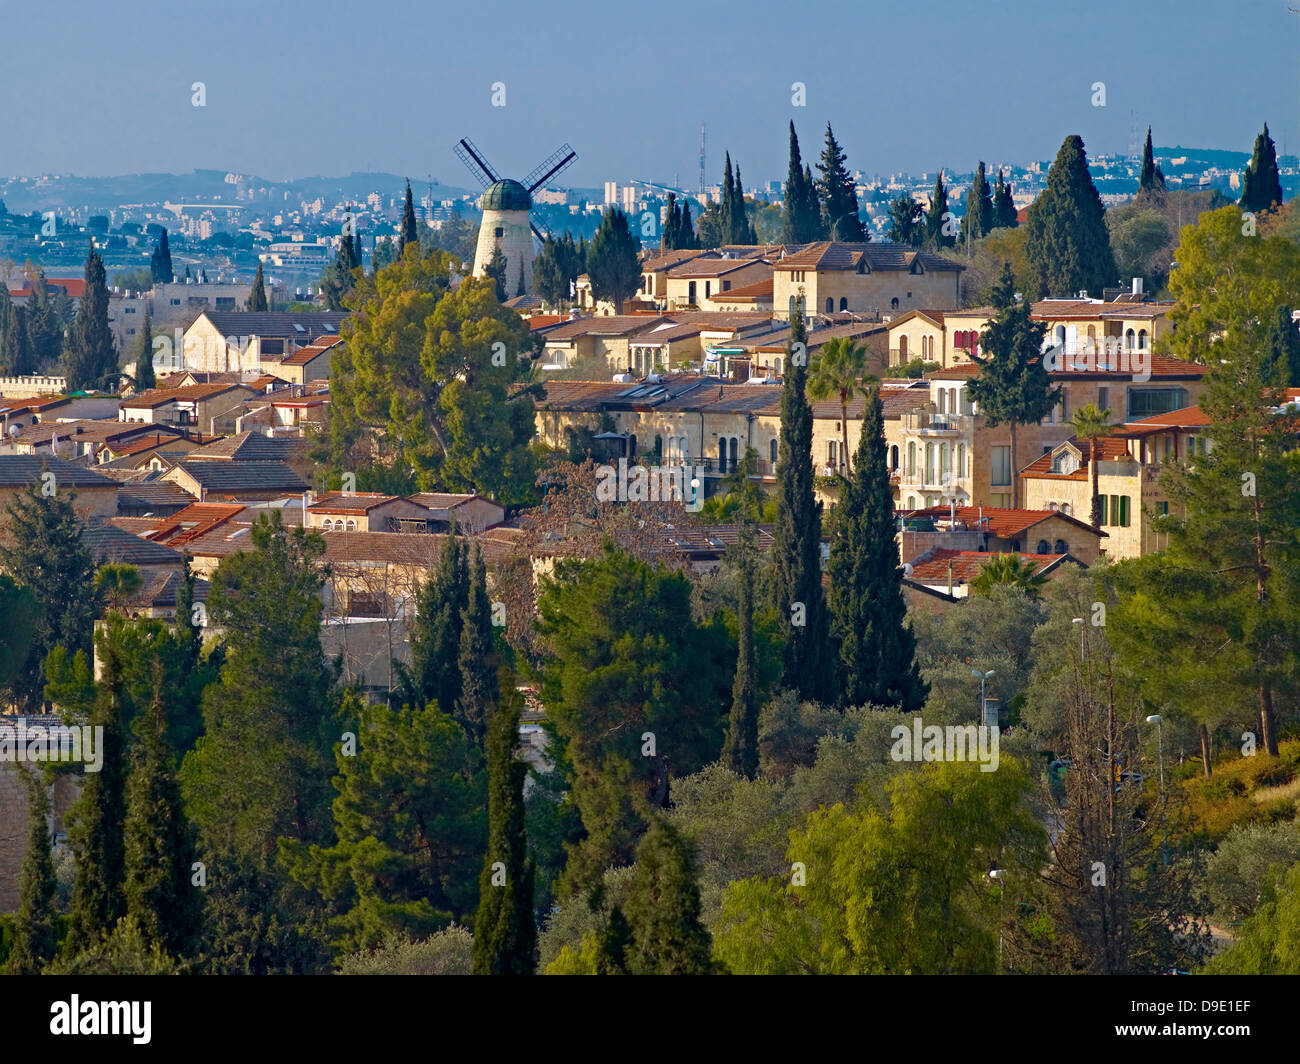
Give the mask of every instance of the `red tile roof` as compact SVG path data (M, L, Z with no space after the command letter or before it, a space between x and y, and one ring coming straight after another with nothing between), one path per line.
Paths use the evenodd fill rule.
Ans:
M1090 441L1073 438L1065 442L1075 447L1080 453L1080 466L1075 472L1067 474L1052 472L1053 457L1063 444L1036 459L1020 470L1019 476L1045 479L1088 480L1088 468L1094 444L1100 461L1132 460L1132 456L1128 448L1128 439L1123 436L1109 436Z
M280 365L304 365L326 353L332 348L342 342L342 337L334 334L320 337L308 345L299 348L282 360Z
M944 548L935 548L912 563L911 580L922 584L947 584L950 563L952 567L952 581L954 586L966 584L977 578L983 566L1004 552L983 552L961 551ZM1018 553L1021 561L1034 564L1036 572L1045 572L1071 556L1063 555Z
M1052 518L1059 518L1092 532L1097 531L1092 526L1069 515L1057 511L982 507L935 507L898 512L909 517L922 516L945 519L952 515L971 530L987 531L999 539L1012 539L1038 524Z
M191 505L167 517L158 520L148 538L156 542L175 547L188 543L228 522L245 509L243 505L231 503L211 503L199 502Z

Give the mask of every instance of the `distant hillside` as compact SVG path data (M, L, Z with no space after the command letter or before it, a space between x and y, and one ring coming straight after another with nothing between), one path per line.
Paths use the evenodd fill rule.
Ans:
M278 202L296 207L300 202L322 199L329 205L341 199L361 200L376 191L386 200L403 195L405 177L386 173L352 173L343 177L312 177L282 181L251 175L236 175L238 182L227 181L227 171L196 170L184 175L155 173L97 177L66 176L34 178L0 178L0 194L10 211L17 213L88 208L92 212L105 211L129 204L151 205L165 202L240 203L255 207ZM468 189L434 183L434 199L455 199L467 193ZM427 178L411 177L417 201L427 193ZM243 189L243 199L236 196Z

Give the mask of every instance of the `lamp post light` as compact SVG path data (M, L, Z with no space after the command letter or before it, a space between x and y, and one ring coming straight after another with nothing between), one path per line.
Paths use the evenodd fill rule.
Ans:
M1163 718L1158 713L1145 717L1146 724L1156 724L1158 735L1158 759L1162 821L1162 858L1164 864L1168 865L1167 842L1167 831L1165 815L1165 798L1163 768L1163 744L1162 740L1163 726Z
M998 884L1000 889L999 898L999 918L998 927L999 931L998 954L998 972L1002 971L1003 951L1003 928L1002 924L1003 904L1005 889L1003 869L991 869L988 874L989 878Z
M987 678L992 676L996 670L990 670L983 672L977 669L972 670L973 675L980 679L981 687L980 709L979 718L982 725L984 722L984 718L986 701L985 696L985 686Z
M1086 660L1085 636L1086 630L1086 623L1084 618L1078 617L1072 619L1072 623L1080 625L1080 644L1081 662Z

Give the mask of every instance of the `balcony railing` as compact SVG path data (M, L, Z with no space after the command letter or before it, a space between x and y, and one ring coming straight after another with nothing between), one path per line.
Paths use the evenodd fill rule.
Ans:
M640 456L639 461L647 465L661 465L665 467L677 467L684 466L692 470L699 467L708 475L731 475L737 471L741 460L724 460L716 457L706 458L689 456L685 458L677 456L661 459L651 454ZM758 459L755 463L755 474L760 477L775 476L776 463L766 459Z
M948 413L940 413L922 410L914 410L903 414L903 426L905 430L924 435L933 433L956 434L968 434L972 432L974 419L971 415Z

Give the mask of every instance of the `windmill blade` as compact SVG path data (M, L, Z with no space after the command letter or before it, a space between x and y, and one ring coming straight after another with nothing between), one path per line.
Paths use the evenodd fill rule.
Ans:
M500 180L499 176L485 160L473 144L467 138L463 138L453 147L456 154L484 188Z
M530 194L547 181L568 167L576 158L576 154L568 144L564 143L545 160L526 176L522 182Z
M530 227L534 235L538 241L544 244L547 236L540 230L536 223L535 223L530 220Z

